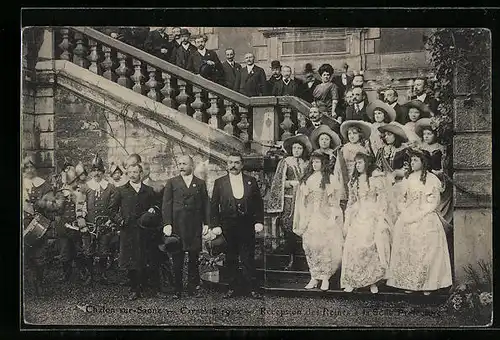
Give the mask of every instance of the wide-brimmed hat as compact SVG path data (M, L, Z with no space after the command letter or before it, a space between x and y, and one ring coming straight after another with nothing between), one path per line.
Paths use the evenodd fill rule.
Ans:
M343 138L347 141L348 141L348 139L347 132L350 127L358 127L361 131L365 140L369 140L371 133L371 127L369 123L359 120L350 120L343 122L340 127L340 131Z
M418 120L417 120L415 124L415 132L418 136L422 138L423 132L424 129L429 128L434 131L434 129L432 129L431 123L431 119L429 118L422 118Z
M380 109L384 111L387 115L389 118L391 122L396 120L396 113L393 107L392 107L388 104L380 100L375 100L371 102L367 106L366 110L366 114L367 114L373 123L374 119L374 112L376 109Z
M404 130L402 125L396 122L391 122L391 123L381 126L377 129L381 132L385 132L387 131L399 136L400 137L405 141L408 141L408 137L405 131Z
M174 254L182 251L182 246L180 237L174 234L173 234L169 236L163 236L163 243L161 243L158 247L160 251Z
M288 155L292 155L292 148L293 144L297 143L301 144L304 148L304 154L310 154L312 151L312 145L309 139L306 135L302 134L297 134L299 135L292 136L288 138L283 141L283 147L286 151Z
M331 139L331 147L334 149L340 145L341 145L341 140L338 134L334 132L331 128L326 125L320 125L319 127L312 131L312 132L309 138L314 149L318 149L319 147L318 140L321 135L324 134L328 135Z
M180 31L180 36L187 35L191 36L191 34L188 29L182 28Z
M403 106L408 110L411 108L417 108L420 112L421 113L420 118L429 118L429 117L434 115L432 111L430 109L428 105L419 100L415 99L404 104Z

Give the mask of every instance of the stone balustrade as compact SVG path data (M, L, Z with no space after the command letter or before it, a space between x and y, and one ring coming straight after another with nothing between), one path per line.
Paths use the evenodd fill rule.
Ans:
M89 27L65 27L56 32L56 59L68 60L92 72L192 117L249 143L253 151L265 153L271 145L292 135L308 115L310 105L301 99L294 97L248 97L183 69L134 47L110 37Z

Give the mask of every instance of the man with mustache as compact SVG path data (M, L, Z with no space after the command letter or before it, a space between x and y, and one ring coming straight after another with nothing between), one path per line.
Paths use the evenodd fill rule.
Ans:
M384 101L393 107L396 112L396 117L395 121L396 121L402 124L406 124L407 120L406 110L400 105L398 103L398 94L396 90L392 89L386 89L384 92Z
M263 200L255 178L242 173L243 165L243 156L238 153L230 153L227 163L228 174L215 180L211 203L212 227L221 227L227 243L226 261L228 273L230 278L229 290L225 297L231 298L237 295L236 288L242 288L240 293L256 298L260 298L255 281L255 233L263 230L264 211ZM239 260L243 268L241 284L238 283L239 271Z
M266 78L264 70L260 67L254 64L255 56L251 53L245 54L245 59L246 65L238 72L236 80L236 85L239 92L245 95L250 97L255 96L261 96L265 94L266 88Z
M188 61L191 54L197 51L197 48L189 41L191 34L187 29L180 29L180 39L181 43L180 46L175 49L175 54L172 61L176 65L184 69L188 69Z
M195 38L195 44L197 48L197 51L190 54L188 61L187 69L196 74L199 74L203 77L212 81L217 82L221 82L223 78L223 70L222 65L215 51L206 49L205 46L208 39L206 35L200 35Z
M233 90L238 91L239 89L235 87L236 79L237 75L241 69L241 65L234 61L235 53L234 48L227 48L225 52L226 57L226 61L222 63L224 74L224 78L223 85Z
M172 254L174 277L175 294L174 297L178 299L182 297L183 285L182 281L184 260L186 251L188 254L188 295L193 296L199 296L199 286L200 282L199 269L199 256L202 245L202 233L207 233L210 216L210 206L205 181L193 175L194 165L193 159L190 156L184 155L178 158L177 164L180 171L180 175L170 179L166 183L163 196L162 211L164 228L163 233L167 236L175 235L179 236L182 244L182 251L178 253Z

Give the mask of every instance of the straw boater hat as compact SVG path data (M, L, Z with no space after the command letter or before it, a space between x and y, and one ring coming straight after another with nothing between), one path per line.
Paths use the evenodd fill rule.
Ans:
M327 134L331 139L332 148L334 149L338 146L341 145L341 140L337 133L336 133L326 125L320 125L320 126L311 132L310 139L311 143L314 149L319 149L318 138L319 140L320 135L325 134Z
M381 132L385 132L387 131L399 136L404 140L402 141L408 141L408 138L401 124L400 124L396 122L391 122L380 127L377 129Z
M421 138L422 138L423 132L424 129L429 128L433 131L434 131L431 126L431 119L429 118L420 118L415 124L415 133Z
M361 131L365 140L369 139L371 134L371 127L369 123L359 120L349 120L344 122L343 122L340 127L340 131L343 138L347 141L348 141L348 139L347 132L349 128L354 126L358 127Z
M283 147L286 151L288 155L292 155L292 148L293 144L297 143L301 144L304 148L304 152L305 154L304 156L311 153L312 151L312 145L309 139L306 135L302 134L297 134L299 135L292 136L288 138L283 141Z
M423 103L422 101L416 99L408 102L403 105L408 111L411 108L416 108L420 111L421 115L420 118L427 118L434 115L434 113L430 110L429 106Z
M366 114L368 115L372 122L374 122L374 112L376 109L380 109L386 112L386 113L390 120L390 122L395 121L396 117L396 113L393 107L392 107L388 104L380 100L375 100L371 102L370 102L366 109Z

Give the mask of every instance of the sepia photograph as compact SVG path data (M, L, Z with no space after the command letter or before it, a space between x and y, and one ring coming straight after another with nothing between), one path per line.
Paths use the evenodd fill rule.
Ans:
M54 326L76 328L84 326L237 327L491 327L493 315L491 32L486 28L265 27L185 27L110 26L26 26L21 29L21 167L20 272L21 327L40 328Z

